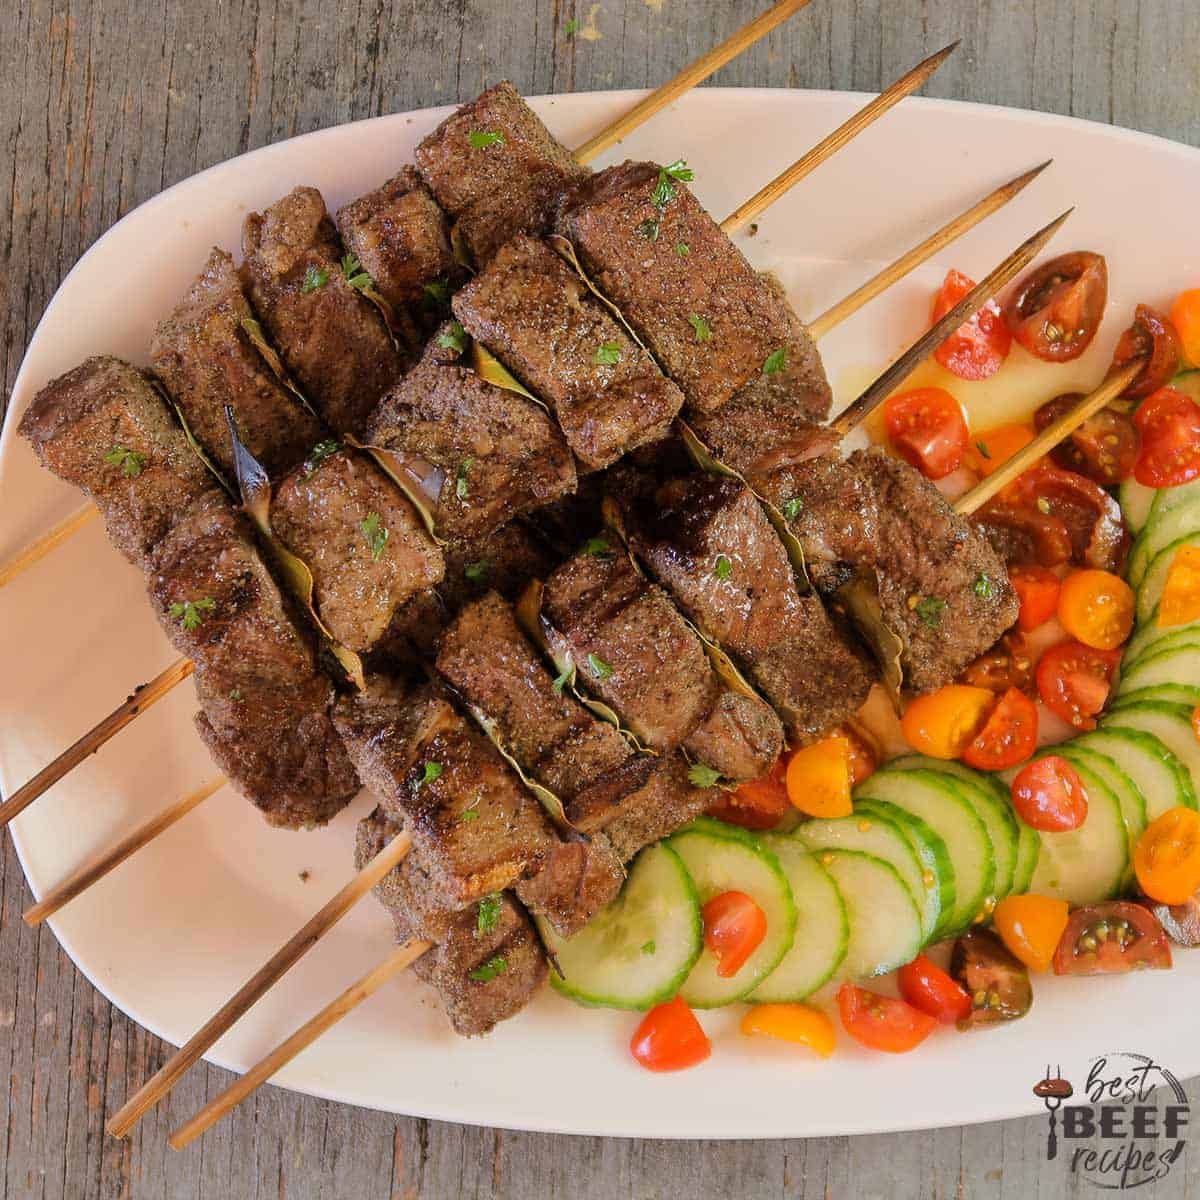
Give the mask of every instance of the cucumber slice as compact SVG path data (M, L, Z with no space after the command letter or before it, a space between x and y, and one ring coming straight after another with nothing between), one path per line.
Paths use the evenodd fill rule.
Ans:
M1102 728L1122 728L1139 730L1152 734L1189 770L1194 789L1200 789L1200 741L1196 737L1191 722L1191 710L1188 706L1157 701L1150 701L1122 707L1105 717L1101 723Z
M1181 503L1160 512L1157 507L1151 513L1143 530L1131 551L1126 572L1127 582L1136 590L1144 577L1148 566L1160 552L1180 539L1200 532L1200 496L1196 496L1186 503Z
M702 951L702 923L696 890L679 856L666 843L657 843L639 853L617 898L595 915L583 929L569 938L561 938L543 918L536 919L544 942L556 956L564 977L552 971L549 978L554 989L584 1005L644 1010L673 997Z
M1162 684L1137 689L1131 692L1120 694L1113 700L1110 709L1114 711L1123 707L1148 701L1165 701L1169 703L1184 704L1193 709L1200 705L1200 687L1180 684Z
M1130 843L1129 834L1117 797L1097 774L1084 765L1081 756L1071 764L1080 776L1088 796L1088 815L1080 828L1067 832L1041 832L1041 850L1030 888L1032 892L1065 900L1072 905L1087 905L1121 894L1130 868ZM1061 747L1048 747L1044 753L1061 753Z
M1162 685L1183 684L1200 679L1200 645L1190 645L1185 643L1147 653L1122 672L1117 691L1118 696L1138 690Z
M863 798L890 803L913 814L929 824L946 844L954 870L957 891L954 904L939 924L939 935L965 928L983 912L993 893L995 877L995 858L987 828L952 776L940 771L916 769L892 770L890 766L873 774L856 790L855 799Z
M803 1000L827 982L845 959L850 929L846 905L832 877L813 855L794 837L765 833L761 838L763 845L775 854L788 879L797 912L796 935L790 948L776 967L746 998L750 1003L793 1002Z
M1197 796L1188 770L1155 736L1137 730L1106 726L1073 739L1070 744L1100 753L1113 761L1131 780L1145 803L1147 823L1152 821L1170 808L1178 806L1197 808Z
M1170 386L1175 389L1182 392L1198 403L1200 403L1200 369L1190 369L1179 372L1171 381ZM1176 489L1163 489L1164 492Z
M1150 620L1137 628L1124 650L1123 666L1131 666L1146 654L1153 653L1182 644L1200 645L1200 622L1174 626L1161 626L1157 624L1157 607Z
M1136 591L1137 619L1139 624L1146 622L1153 616L1164 591L1169 570L1176 554L1185 547L1200 545L1200 533L1193 533L1178 539L1162 549L1150 562Z
M925 870L907 839L896 824L881 816L859 812L850 816L834 819L808 821L799 826L793 835L814 853L826 848L858 850L870 854L891 864L906 884L921 914L924 940L928 940L937 928L941 911L939 889L925 884Z
M921 916L908 888L894 867L880 859L862 852L843 849L827 849L819 852L818 861L831 875L846 904L849 921L849 939L845 956L838 973L839 978L858 979L887 974L915 958L923 945Z
M758 904L767 918L767 931L761 943L734 977L724 978L716 974L717 957L705 946L678 992L690 1006L702 1008L718 1007L736 1001L750 992L776 967L793 943L797 917L788 881L776 857L751 835L706 818L699 818L665 843L680 856L695 886L701 906L718 894L732 890L744 892Z
M1142 530L1149 516L1158 494L1158 490L1139 483L1131 476L1119 485L1118 500L1127 525L1131 532L1136 535Z
M927 822L914 814L894 805L860 796L855 801L855 812L868 816L874 816L891 822L903 835L922 866L922 882L925 887L936 889L938 897L939 920L930 937L937 936L956 902L957 888L954 870L946 844Z
M1094 791L1098 786L1106 789L1117 802L1126 831L1126 868L1120 884L1121 893L1127 891L1133 883L1132 857L1137 840L1146 826L1145 803L1130 779L1109 759L1092 750L1067 742L1053 748L1054 752L1065 758L1079 774L1089 798L1089 808Z

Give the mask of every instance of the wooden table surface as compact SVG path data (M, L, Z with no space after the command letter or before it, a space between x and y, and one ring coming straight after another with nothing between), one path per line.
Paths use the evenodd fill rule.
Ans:
M654 85L767 6L763 0L419 0L8 0L0 6L0 170L7 197L0 214L2 407L38 318L64 275L93 241L128 210L181 178L248 149L307 131L383 113L464 100L504 76L527 94ZM47 928L31 933L19 918L31 896L7 842L0 864L0 1079L7 1062L9 1083L0 1093L0 1200L49 1197L220 1198L632 1197L659 1200L706 1197L1052 1197L1077 1194L1063 1165L1044 1162L1044 1121L1032 1119L915 1134L804 1141L673 1143L520 1134L387 1116L267 1089L182 1155L166 1148L166 1132L229 1082L228 1073L202 1066L124 1143L105 1138L103 1120L163 1061L169 1049L114 1009L78 974ZM814 0L812 6L714 78L719 84L875 90L928 53L958 37L964 44L928 88L929 94L1053 111L1136 128L1195 144L1200 140L1200 5L1194 0ZM1200 1154L1142 1193L1154 1197L1200 1195Z

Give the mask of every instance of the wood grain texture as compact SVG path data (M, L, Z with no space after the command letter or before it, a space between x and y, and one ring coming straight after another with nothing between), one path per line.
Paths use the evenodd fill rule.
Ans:
M0 354L4 403L36 321L65 273L95 238L129 209L178 179L242 151L301 132L375 114L466 99L504 75L532 93L657 84L766 6L764 0L301 0L6 0L0 10ZM370 1113L266 1089L182 1155L167 1149L166 1134L230 1082L230 1074L201 1066L124 1143L103 1137L103 1121L167 1059L171 1050L111 1008L73 968L48 929L27 929L20 915L32 900L9 845L0 857L0 1082L0 1200L177 1200L350 1200L565 1196L669 1200L705 1197L965 1197L1005 1200L1078 1195L1064 1170L1043 1163L1043 1124L1033 1121L854 1139L684 1144L512 1134ZM1192 0L820 0L712 79L715 84L877 89L932 51L961 36L963 47L930 84L928 93L1067 113L1200 143L1200 6ZM1138 1190L1146 1198L1200 1196L1200 1155L1191 1153L1161 1185Z

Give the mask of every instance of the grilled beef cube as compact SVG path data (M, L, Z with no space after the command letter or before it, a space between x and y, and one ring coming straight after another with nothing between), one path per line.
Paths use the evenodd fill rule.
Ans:
M282 481L273 495L270 517L273 530L283 543L307 564L313 574L316 608L336 640L355 652L367 652L385 632L397 609L415 594L441 581L444 571L443 554L425 528L414 506L366 455L340 451L311 464L302 464Z
M364 693L340 699L335 715L336 725L364 781L390 816L403 822L430 863L435 863L441 875L437 885L446 908L457 909L510 886L539 868L558 840L541 808L485 736L430 684L408 695L400 683L381 677L371 677Z
M232 509L223 493L213 489L185 508L152 554L150 594L156 613L178 650L193 660L201 709L195 723L209 751L237 788L261 810L270 824L291 828L318 826L335 816L359 790L359 783L330 717L335 694L329 680L318 669L313 641L293 623L288 605L257 554L249 521Z
M792 741L802 744L821 736L856 710L865 699L872 680L860 650L835 626L814 594L799 595L787 553L757 500L747 488L729 477L698 475L669 482L658 490L652 505L643 505L633 521L634 548L698 626L737 660L781 716Z
M907 687L918 693L936 689L954 678L969 663L994 644L1016 620L1019 604L1004 563L982 530L954 512L950 504L917 470L877 448L854 453L848 462L861 473L877 498L879 560L875 570L883 619L905 644L901 663Z
M586 171L575 163L567 149L557 142L509 81L502 81L483 92L476 100L459 108L420 143L415 150L416 167L441 206L455 222L459 236L477 265L484 265L501 245L517 232L542 232L548 227L560 193L586 176Z
M380 313L348 281L341 267L342 250L319 190L299 186L261 214L250 213L243 224L243 277L253 306L298 384L335 432L361 435L367 419L381 396L400 376L402 364Z
M663 439L683 403L682 394L575 273L544 241L520 234L501 248L486 268L454 296L453 310L466 330L500 359L509 370L552 408L572 450L591 470L609 465L631 449Z
M685 395L690 408L715 413L751 384L757 394L790 396L797 410L821 419L828 412L829 390L810 338L777 287L755 271L683 183L667 178L656 164L628 162L593 175L564 201L557 228L570 240L600 291L612 300Z
M47 384L34 399L20 421L19 432L30 441L44 467L81 490L101 511L109 538L130 561L146 569L150 555L188 505L212 486L212 478L187 442L155 388L140 371L117 358L91 357L78 367Z
M494 592L464 607L441 637L436 668L459 694L495 724L498 739L526 773L561 799L568 820L577 828L588 832L603 825L620 799L643 782L653 760L635 755L616 728L599 720L554 685L536 650L519 628L511 606Z
M182 413L195 438L232 479L236 475L225 406L233 407L240 439L273 479L295 466L323 435L321 424L279 382L250 339L244 324L254 319L231 255L214 247L203 270L170 316L158 325L151 346L151 364Z
M616 897L624 881L625 873L622 862L603 832L596 832L588 839L562 840L554 847L539 870L532 876L516 885L516 895L529 911L548 920L561 936L569 937L583 927L592 916Z
M517 393L491 385L466 367L441 362L430 352L383 399L370 421L366 441L389 451L434 504L434 521L440 535L452 540L482 537L516 517L574 490L576 483L575 464L565 441L552 420L541 408Z
M782 748L782 729L777 717L764 702L729 691L714 671L702 643L661 589L644 578L623 551L596 547L570 559L548 577L542 605L555 639L561 641L579 667L583 684L612 707L641 743L660 753L669 753L682 744L726 777L740 780L757 778L770 768ZM612 674L600 678L587 667L590 654L612 667Z
M605 829L604 834L613 850L622 862L628 862L643 848L677 831L707 809L719 794L717 790L697 788L689 782L687 764L678 754L660 761L644 786L623 804L621 810Z

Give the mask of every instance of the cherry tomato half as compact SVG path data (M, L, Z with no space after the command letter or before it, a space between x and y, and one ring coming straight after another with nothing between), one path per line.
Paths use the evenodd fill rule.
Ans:
M1093 481L1084 476L1047 463L1023 474L1012 484L1012 494L1020 505L1057 519L1065 525L1070 535L1073 561L1078 565L1120 573L1124 566L1131 539L1120 507L1115 498Z
M938 1025L936 1020L902 1000L880 995L846 982L838 991L837 1002L843 1026L849 1034L865 1046L890 1053L904 1053L913 1049L928 1037Z
M1133 324L1123 333L1116 347L1110 371L1114 372L1137 359L1146 359L1146 365L1125 390L1124 395L1133 398L1145 397L1167 384L1179 370L1181 355L1178 336L1169 317L1147 305L1139 304L1136 308Z
M1124 643L1132 631L1135 607L1134 593L1127 583L1118 576L1106 571L1089 569L1072 572L1064 579L1061 585L1057 610L1058 619L1067 633L1089 647L1105 650L1115 649Z
M822 1058L829 1058L835 1049L836 1035L833 1023L825 1013L808 1005L797 1003L753 1004L740 1021L740 1029L743 1034L766 1036L807 1046Z
M1182 292L1173 302L1170 315L1173 324L1180 339L1182 352L1188 364L1193 367L1200 367L1200 289L1192 289Z
M1119 651L1096 649L1075 641L1065 641L1047 649L1036 667L1035 679L1040 698L1055 714L1079 731L1095 728L1095 718L1107 701L1112 680L1121 657Z
M935 352L935 359L950 372L965 380L978 381L994 375L1001 367L1011 348L1011 334L995 301L989 301L945 340ZM935 324L976 286L974 281L952 268L947 274L933 305L931 324Z
M761 907L748 895L739 891L729 891L716 895L703 906L704 944L718 958L716 972L719 977L730 978L737 974L761 943L767 931L767 918Z
M908 703L901 719L902 732L909 745L917 752L931 757L948 760L958 758L967 744L983 726L995 701L993 693L986 689L950 683L932 692L917 696Z
M967 450L966 461L969 466L982 476L990 475L1016 453L1030 443L1036 434L1032 425L1024 423L1015 423L995 427L972 435L971 443Z
M711 1053L711 1043L692 1011L682 999L676 997L670 1001L659 1005L649 1011L640 1023L631 1040L630 1048L634 1058L647 1069L660 1072L684 1069L694 1066L707 1059Z
M1128 477L1133 471L1138 454L1139 438L1131 418L1119 409L1109 406L1094 414L1049 453L1053 461L1062 468L1081 474L1103 486L1114 486ZM1065 393L1041 405L1034 414L1035 425L1039 433L1061 418L1083 398L1083 393Z
M967 667L960 677L960 681L969 686L985 688L1000 696L1012 688L1031 694L1035 691L1033 681L1033 659L1025 638L1017 631L1009 631L992 647Z
M784 782L787 762L782 756L769 773L761 778L741 784L732 792L721 790L715 803L707 809L707 814L715 819L756 831L772 829L791 808Z
M966 1017L971 1012L971 998L961 985L924 955L920 955L897 972L898 986L904 1001L943 1024L952 1024Z
M1021 894L1004 897L998 902L993 914L995 929L1011 953L1033 970L1044 972L1050 969L1054 953L1059 944L1069 918L1069 906L1064 900L1034 894Z
M1142 833L1135 848L1134 869L1141 889L1151 899L1167 905L1184 905L1200 888L1200 813L1182 806L1176 806L1161 814Z
M1073 552L1071 533L1061 519L1035 508L1028 508L999 499L994 499L980 509L974 520L984 528L991 543L1009 564L1037 564L1044 567L1052 567L1069 561Z
M849 740L845 736L832 735L793 752L788 762L786 781L787 794L792 805L801 812L813 817L832 818L849 815L852 810L851 793L851 749Z
M961 407L955 398L941 388L922 388L889 397L884 407L884 422L889 439L899 455L931 480L940 479L957 469L961 463L968 443L968 429Z
M1080 908L1072 914L1054 956L1053 967L1056 975L1088 975L1126 972L1135 969L1168 969L1173 965L1170 945L1161 924L1150 910L1139 904L1122 901L1111 901Z
M1141 435L1142 444L1133 475L1138 482L1150 487L1168 487L1180 485L1200 476L1200 406L1188 396L1174 388L1164 387L1151 395L1140 405L1134 416L1134 421Z
M1028 1012L1032 1002L1032 988L1025 964L1013 954L994 930L974 926L956 940L951 955L951 976L961 984L971 1000L971 1011L957 1023L960 1030L983 1028L1022 1017Z
M1107 267L1104 257L1090 252L1074 252L1057 257L1031 272L1019 285L1005 306L1004 313L1013 336L1029 352L1046 361L1065 362L1079 357L1089 346L1099 326L1107 300Z
M1014 779L1011 788L1012 803L1019 817L1029 826L1042 832L1063 832L1077 829L1086 819L1088 808L1086 790L1074 768L1061 756L1049 755L1024 766Z
M975 738L967 745L962 754L962 761L978 770L995 771L1007 769L1027 760L1037 748L1038 726L1038 712L1034 703L1023 692L1011 687L1002 697Z
M1059 576L1047 567L1018 565L1009 569L1010 580L1020 600L1018 627L1026 633L1036 629L1051 619L1057 611L1061 584Z

